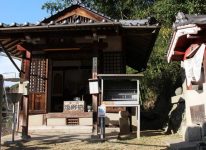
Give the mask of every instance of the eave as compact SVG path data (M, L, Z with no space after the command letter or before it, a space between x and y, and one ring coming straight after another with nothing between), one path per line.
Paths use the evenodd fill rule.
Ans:
M175 61L181 61L185 59L186 55L186 51L191 48L196 44L205 43L206 41L206 15L189 15L179 12L176 17L176 20L173 25L173 31L174 29L169 45L167 52L167 60L168 62Z
M139 24L131 25L123 24L123 22L106 22L92 23L70 24L45 24L37 25L17 26L4 26L0 27L0 42L11 55L18 57L22 57L22 51L19 51L16 46L23 43L30 38L44 38L50 35L72 36L79 36L92 35L93 33L111 35L122 35L124 43L126 52L126 57L131 57L127 59L127 64L132 67L140 71L145 70L147 63L155 41L160 28L160 26L156 24L154 25L144 25L144 20L143 24Z

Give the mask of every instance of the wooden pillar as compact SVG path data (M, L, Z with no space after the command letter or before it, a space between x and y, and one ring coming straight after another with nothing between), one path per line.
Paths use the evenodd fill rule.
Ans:
M27 139L31 137L28 135L28 124L29 110L29 100L28 96L25 96L24 94L23 99L23 111L22 109L23 115L22 130L22 137L23 139Z
M98 95L97 94L93 94L92 97L92 102L93 116L93 121L94 129L97 130L97 114L98 100ZM92 75L92 79L97 79L97 66L98 62L97 57L93 57L93 62Z
M30 73L31 57L31 53L22 45L17 45L17 49L23 53L23 56L20 75L20 80L22 83L22 85L25 81L29 81L30 79ZM23 95L22 102L23 106L22 104L22 139L27 139L31 137L28 134L28 126L29 110L29 98L28 93L24 93ZM23 94L24 89L21 90L23 90L22 92ZM24 88L23 86L22 88Z
M136 108L137 122L137 139L140 139L140 106L139 104Z
M3 77L0 73L0 150L1 148L1 138L2 132L1 134L2 128L2 121L1 123L2 117L2 108L3 94Z

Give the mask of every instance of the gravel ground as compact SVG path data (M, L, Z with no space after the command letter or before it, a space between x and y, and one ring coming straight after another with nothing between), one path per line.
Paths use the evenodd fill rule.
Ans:
M139 140L135 138L129 137L131 138L126 138L118 139L117 137L117 133L110 133L106 135L107 140L104 142L99 141L97 138L92 137L89 135L71 135L59 133L53 134L55 133L49 133L45 134L41 133L37 134L37 133L30 134L32 138L30 140L26 141L19 140L16 136L16 140L13 144L5 142L12 138L8 136L3 138L2 140L4 143L2 147L2 150L81 150L85 149L92 150L143 150L164 150L168 149L167 147L168 143L176 140L181 138L180 136L176 134L172 135L166 135L161 131L142 131L141 133L141 137Z

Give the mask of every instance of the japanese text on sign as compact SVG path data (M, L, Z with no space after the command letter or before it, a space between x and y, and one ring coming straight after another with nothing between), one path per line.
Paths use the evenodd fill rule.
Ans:
M64 111L84 111L84 101L80 101L76 102L77 101L64 101Z

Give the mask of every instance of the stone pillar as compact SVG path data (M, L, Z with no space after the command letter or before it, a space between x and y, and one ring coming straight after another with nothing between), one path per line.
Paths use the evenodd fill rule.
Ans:
M129 119L129 113L126 111L120 111L119 114L120 116L119 121L120 131L119 135L121 136L122 135L126 135L130 134L130 130Z

